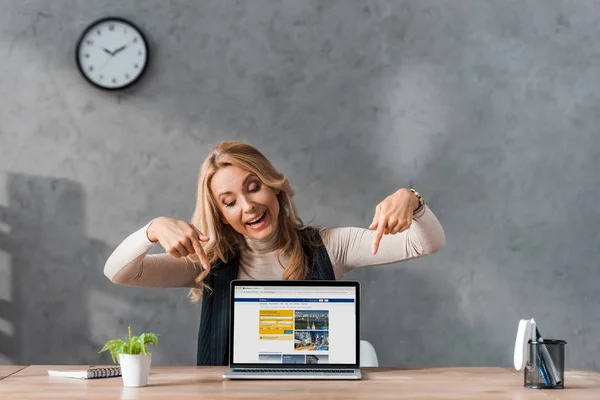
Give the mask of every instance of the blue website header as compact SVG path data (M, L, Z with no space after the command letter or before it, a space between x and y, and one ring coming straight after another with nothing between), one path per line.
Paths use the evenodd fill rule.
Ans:
M296 298L235 298L234 301L237 302L311 302L332 303L336 303L340 302L345 303L352 303L356 301L351 298Z

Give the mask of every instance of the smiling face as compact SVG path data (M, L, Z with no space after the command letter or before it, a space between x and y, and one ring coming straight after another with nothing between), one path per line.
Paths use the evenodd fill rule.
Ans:
M250 239L264 241L270 239L276 231L280 209L277 195L279 191L273 189L266 185L254 174L236 166L228 166L218 170L212 178L210 186L212 194L218 205L224 223L231 225L234 230Z

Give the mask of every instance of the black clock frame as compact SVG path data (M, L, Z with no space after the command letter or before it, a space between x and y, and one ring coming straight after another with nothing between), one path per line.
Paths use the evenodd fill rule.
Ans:
M120 17L115 17L107 16L94 21L87 26L81 34L75 46L75 59L77 67L80 73L86 81L97 88L108 91L116 91L123 90L130 87L139 81L145 74L149 66L151 53L150 54L149 43L143 31L135 24L126 18ZM87 34L99 24L108 21L115 21L127 24L133 27L140 35L145 45L146 57L146 62L141 71L135 79L124 86L114 87L105 87L97 84L86 75L79 59L79 49L81 48L84 39Z

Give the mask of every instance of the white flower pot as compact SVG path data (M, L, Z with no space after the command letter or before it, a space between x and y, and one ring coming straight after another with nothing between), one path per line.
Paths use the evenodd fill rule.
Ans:
M151 364L151 356L141 354L139 355L133 355L121 354L119 357L123 382L124 387L139 387L146 386Z

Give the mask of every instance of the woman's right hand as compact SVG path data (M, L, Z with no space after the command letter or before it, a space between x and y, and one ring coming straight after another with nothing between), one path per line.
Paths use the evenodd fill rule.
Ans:
M151 222L146 233L149 240L153 242L159 242L168 254L176 258L184 257L195 253L199 258L202 265L207 270L210 264L200 242L206 242L210 239L205 235L192 224L188 222L167 217L158 217Z

